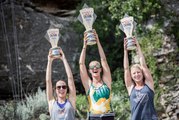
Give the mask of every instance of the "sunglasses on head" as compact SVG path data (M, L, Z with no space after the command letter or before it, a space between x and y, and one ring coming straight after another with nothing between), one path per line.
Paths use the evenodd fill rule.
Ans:
M101 66L100 64L95 64L97 65L93 65L89 66L89 69L94 69L94 68L98 69L102 67Z
M63 86L56 86L56 89L62 89L60 88L64 89L67 89L67 86L65 85L61 85Z

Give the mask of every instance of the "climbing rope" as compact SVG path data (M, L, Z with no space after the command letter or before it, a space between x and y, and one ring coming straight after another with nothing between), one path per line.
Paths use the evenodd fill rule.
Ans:
M14 8L14 4L13 0L11 0L11 11L12 17L13 33L14 47L15 57L15 64L13 64L12 57L12 53L10 52L13 52L11 47L10 43L12 44L13 42L9 42L9 40L7 32L7 26L5 20L6 22L5 18L3 6L3 2L0 3L1 8L0 10L1 20L3 35L4 40L5 38L6 43L5 45L6 49L5 49L7 54L8 62L8 66L10 70L9 69L10 78L9 76L11 86L12 88L12 92L14 100L17 100L22 99L23 96L22 91L23 90L22 87L21 68L20 70L21 66L19 59L18 41L17 38L17 32L15 24L15 17ZM16 71L15 69L16 74L14 74L14 69L13 65L15 65Z
M17 88L18 94L16 95L20 95L17 97L20 97L22 100L22 85L21 72L21 68L20 70L21 65L19 59L19 53L18 44L17 35L17 31L15 23L15 17L14 6L14 2L15 1L11 0L11 5L12 19L13 31L14 45L15 51L15 55L16 61L15 59L16 63L16 74L17 84Z
M10 47L9 40L7 34L6 24L5 20L3 7L3 3L1 3L1 20L2 26L3 36L6 42L5 46L6 44L6 50L5 48L7 55L8 59L8 63L10 71L10 73L9 71L10 75L9 79L10 77L10 82L12 89L13 96L14 98L15 94L17 94L14 84L15 79L12 71L13 67L12 69L13 66L11 56Z
M19 51L18 47L17 32L15 22L15 17L14 6L14 2L15 1L11 0L11 4L12 16L13 30L14 44L15 42L14 46L15 50L16 64L16 72L17 86L18 88L17 89L19 97L22 99L23 95L22 94L22 88L23 90L22 85L21 68L20 70L21 66L19 58Z

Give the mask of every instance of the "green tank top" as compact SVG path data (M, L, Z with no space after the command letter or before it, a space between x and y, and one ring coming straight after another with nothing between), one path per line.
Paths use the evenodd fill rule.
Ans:
M103 85L97 88L94 87L92 83L90 87L90 88L87 93L88 100L89 104L89 112L93 114L102 114L107 113L111 111L111 92L108 86L104 83L103 84Z

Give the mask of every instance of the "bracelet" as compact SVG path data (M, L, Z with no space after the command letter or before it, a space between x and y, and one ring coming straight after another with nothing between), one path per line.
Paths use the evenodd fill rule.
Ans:
M101 58L101 61L105 61L106 59L105 58Z
M85 64L80 62L79 65L83 65Z
M86 49L84 46L83 49Z
M123 69L125 70L129 70L129 67L125 68Z

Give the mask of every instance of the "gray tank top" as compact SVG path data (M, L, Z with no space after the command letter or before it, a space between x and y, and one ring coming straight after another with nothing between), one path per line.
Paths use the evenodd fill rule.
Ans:
M131 112L131 120L158 120L157 116L154 106L153 98L154 100L154 94L153 90L152 90L145 84L143 88L139 90L137 90L134 88L133 88L130 96Z
M54 101L51 112L51 120L75 120L75 110L71 104L69 100L68 99L64 107L62 108L59 107L57 103L57 101Z

